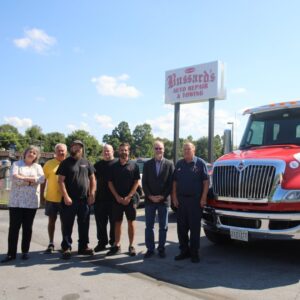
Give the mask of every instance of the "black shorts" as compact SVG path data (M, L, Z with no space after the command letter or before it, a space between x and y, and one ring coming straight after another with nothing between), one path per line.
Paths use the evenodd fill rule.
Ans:
M46 216L57 217L61 210L61 202L55 202L47 201L46 199L45 204L45 214Z
M118 203L114 201L113 204L112 210L113 220L116 222L122 221L124 212L126 212L125 213L127 220L132 221L136 220L136 204L132 201L127 205L123 205Z

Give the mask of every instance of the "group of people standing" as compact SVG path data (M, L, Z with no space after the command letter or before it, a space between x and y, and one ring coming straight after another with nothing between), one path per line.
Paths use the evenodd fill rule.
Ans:
M6 262L16 259L18 236L22 225L22 259L29 259L28 255L34 217L39 204L40 192L40 185L42 186L41 199L45 201L45 213L48 217L48 226L49 244L45 252L50 254L55 250L54 241L55 226L58 214L60 215L62 239L61 245L62 259L69 259L72 254L72 234L74 222L77 216L78 230L78 255L92 255L96 252L108 250L107 257L121 253L121 244L122 222L125 213L128 225L128 253L131 257L136 255L135 238L138 195L137 190L140 183L140 172L137 164L130 160L130 145L126 143L119 144L118 153L118 159L114 158L114 150L112 146L107 144L103 146L103 159L92 165L84 156L84 145L81 141L77 140L71 144L69 157L67 157L67 148L65 144L56 144L55 149L55 158L47 162L43 168L37 163L40 153L37 147L31 146L25 150L23 159L14 163L12 169L12 186L9 203L9 212L10 218L8 238L8 252L2 262ZM205 204L208 190L208 176L205 161L195 156L195 146L189 142L185 143L183 149L183 159L179 160L175 167L171 161L164 158L164 144L158 140L154 142L154 157L144 163L142 185L145 196L145 242L147 250L144 256L145 260L155 255L155 240L154 229L156 213L158 217L159 231L157 252L160 258L167 257L165 248L168 228L168 209L171 198L177 210L177 228L180 252L174 260L190 258L192 262L199 262L200 233L202 209ZM93 204L96 222L98 243L94 249L89 247L89 235L90 213Z

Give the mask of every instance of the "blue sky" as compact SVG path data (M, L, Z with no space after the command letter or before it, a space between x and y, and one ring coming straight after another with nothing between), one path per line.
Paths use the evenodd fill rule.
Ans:
M278 1L274 0L178 1L153 0L149 1L137 0L117 1L85 0L19 1L11 0L0 2L0 99L1 103L0 124L9 123L17 127L21 133L31 125L40 125L45 133L57 131L67 134L76 129L86 129L101 142L104 134L109 133L122 121L128 122L132 131L135 126L146 122L151 124L155 136L173 138L173 106L164 104L165 71L218 60L225 62L225 86L227 90L227 99L215 102L215 134L222 134L225 128L231 128L226 122L235 122L235 144L239 143L247 118L241 114L244 109L270 103L299 99L300 24L299 20L300 2L296 0ZM191 135L195 138L208 135L208 103L181 104L180 137Z

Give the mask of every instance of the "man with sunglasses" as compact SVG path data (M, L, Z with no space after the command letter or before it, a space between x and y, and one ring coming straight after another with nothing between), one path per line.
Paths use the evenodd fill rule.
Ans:
M164 144L160 141L156 140L154 144L154 158L148 161L144 164L142 182L143 188L145 195L145 218L146 222L145 235L145 240L147 251L144 256L144 258L149 258L154 255L155 251L154 231L154 227L156 212L158 213L159 231L158 253L161 258L165 258L165 245L168 226L168 209L169 205L168 196L170 195L172 187L172 177L174 169L174 166L172 162L164 158Z

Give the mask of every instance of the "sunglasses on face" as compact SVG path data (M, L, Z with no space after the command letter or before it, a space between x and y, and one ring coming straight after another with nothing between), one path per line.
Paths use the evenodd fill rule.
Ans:
M159 147L155 147L155 150L163 150L163 148Z

